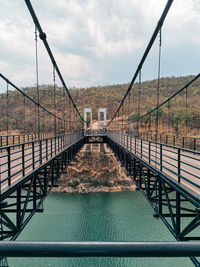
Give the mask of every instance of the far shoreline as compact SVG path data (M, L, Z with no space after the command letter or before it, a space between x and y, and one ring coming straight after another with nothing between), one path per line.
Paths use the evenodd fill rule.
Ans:
M136 186L134 185L130 186L124 186L106 187L105 186L99 187L90 187L86 188L84 187L80 189L80 188L73 189L70 187L66 187L62 188L60 187L54 188L51 192L51 193L64 194L82 194L99 193L110 193L119 192L132 191L136 191Z

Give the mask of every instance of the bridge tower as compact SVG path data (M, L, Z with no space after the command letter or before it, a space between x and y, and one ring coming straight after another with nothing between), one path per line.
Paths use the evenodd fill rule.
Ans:
M105 129L107 118L107 109L105 108L99 108L98 111L98 129L100 129L101 114L102 112L103 114L103 126Z
M87 113L91 114L90 115L90 128L92 131L92 109L90 108L84 108L83 112L84 110L84 129L86 132L87 128Z

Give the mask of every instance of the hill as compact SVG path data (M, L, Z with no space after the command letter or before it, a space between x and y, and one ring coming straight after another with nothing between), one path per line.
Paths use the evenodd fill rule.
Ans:
M7 125L10 133L17 130L22 133L33 133L36 131L37 111L32 103L21 95L18 91L14 90L15 91L9 91L8 100L6 93L0 94L0 112L1 116L0 121L0 132L6 131ZM97 111L99 107L107 107L109 117L111 117L118 106L128 87L128 84L117 84L115 85L101 86L86 88L74 89L70 89L70 92L81 113L84 107L91 107L93 111L93 118L97 120ZM55 99L54 103L54 91L52 85L41 85L39 93L40 104L44 106L61 117L65 116L66 119L76 121L76 129L82 126L81 122L76 118L72 107L70 106L63 88L56 86ZM157 80L143 82L141 85L140 96L140 114L142 114L154 107L157 93ZM195 76L186 76L182 77L171 77L161 78L160 83L160 102L164 100L194 77ZM187 92L187 109L188 117L190 114L190 120L196 120L196 116L200 116L200 110L198 105L200 96L200 80L190 86ZM123 113L133 117L138 111L139 87L137 82L133 87L132 92L124 107ZM180 113L185 113L186 106L184 92L171 102L170 112L175 114ZM40 124L41 132L53 132L53 121L51 117L44 112L40 110ZM25 93L36 100L36 87L28 87L23 89ZM61 122L57 121L57 128L59 132L62 128ZM72 128L73 123L69 123L64 127L68 128ZM164 115L167 116L167 109L164 108ZM200 128L198 124L194 127ZM8 111L7 108L7 102L8 104Z

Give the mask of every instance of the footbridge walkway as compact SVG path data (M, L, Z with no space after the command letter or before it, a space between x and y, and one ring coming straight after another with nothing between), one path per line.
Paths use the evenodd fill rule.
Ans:
M5 256L75 256L79 257L88 256L141 257L154 256L189 256L195 266L199 267L200 245L200 143L199 132L200 128L199 95L199 84L200 72L195 76L186 77L178 90L174 84L165 86L161 81L162 27L174 0L168 0L161 15L126 91L120 101L111 95L104 107L99 109L98 116L98 129L92 130L92 114L89 121L86 113L91 111L86 102L84 116L77 106L66 84L47 40L47 35L42 28L30 0L24 0L34 24L35 69L36 83L35 88L19 88L4 75L0 72L0 78L6 90L0 96L1 105L0 138L0 266L8 266ZM109 146L136 186L153 208L155 218L160 218L178 242L170 243L160 243L110 242L95 242L41 243L22 243L14 242L35 213L43 211L43 201L54 186L58 186L58 181L76 155L85 144L105 143ZM149 89L142 82L143 65L154 45L158 37L158 68L156 74L157 78ZM54 76L50 81L51 86L39 85L40 71L44 70L44 65L39 69L38 51L40 47L38 41L43 45L50 60L49 68ZM108 119L104 115L103 127L100 123L101 111L108 115ZM155 66L145 65L152 67L147 76L151 73ZM45 98L46 89L49 99Z

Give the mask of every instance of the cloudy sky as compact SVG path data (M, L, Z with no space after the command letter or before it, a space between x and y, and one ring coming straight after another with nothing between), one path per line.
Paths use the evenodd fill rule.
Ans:
M151 36L167 0L55 0L32 0L32 4L35 10L44 31L47 35L48 41L68 87L87 87L95 85L101 85L125 83L130 81ZM0 0L0 72L6 76L19 87L32 85L36 84L35 65L35 58L34 27L31 17L23 0ZM200 60L200 0L174 0L163 28L163 36L162 65L161 70L162 76L178 76L198 73ZM39 84L52 83L52 66L41 41L39 41ZM143 74L143 80L148 80L156 77L158 58L158 40L157 40L144 67ZM1 81L0 90L2 91L4 85Z

